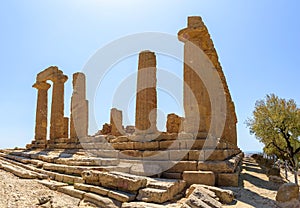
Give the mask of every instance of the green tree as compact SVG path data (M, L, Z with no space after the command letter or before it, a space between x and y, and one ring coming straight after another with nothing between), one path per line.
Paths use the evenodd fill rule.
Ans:
M247 120L246 123L250 129L250 133L255 135L256 138L265 145L264 152L270 155L274 154L281 159L287 160L294 170L295 178L295 183L298 184L297 175L299 164L298 160L300 155L300 110L293 99L287 100L279 98L275 94L271 94L266 96L265 100L258 100L255 105L255 109L253 112L253 117Z

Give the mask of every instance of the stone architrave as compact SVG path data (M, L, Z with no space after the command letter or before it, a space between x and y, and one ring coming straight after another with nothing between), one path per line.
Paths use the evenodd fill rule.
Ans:
M47 137L47 124L48 104L48 89L49 89L51 85L45 82L37 82L32 86L38 90L36 114L35 136L35 140L44 141L46 141Z
M115 136L119 136L124 134L125 133L123 129L122 122L122 111L115 108L112 108L111 111L110 118L111 130L111 134Z
M222 138L232 144L237 145L236 125L237 121L234 104L231 97L222 68L218 60L218 56L207 28L200 17L196 16L188 17L188 27L183 29L178 32L178 37L180 41L184 42L184 59L185 63L192 62L191 57L193 57L189 53L189 48L190 42L202 49L214 66L218 73L224 89L226 100L226 120ZM184 64L184 81L186 85L184 89L184 99L185 117L188 128L192 123L193 118L195 115L195 108L198 107L200 121L198 129L198 132L208 132L209 130L211 119L211 106L209 96L206 88L201 79L197 75L195 71L186 64ZM197 101L198 106L194 106L194 102L191 102L191 97L190 93L193 93ZM189 130L195 134L195 127L193 127ZM200 65L198 70L206 70L200 68Z
M70 137L73 138L82 138L87 136L88 134L88 102L86 99L86 79L84 74L79 72L73 74L73 93L71 99L71 108L70 129Z
M65 75L60 74L57 76L52 78L53 83L52 98L51 112L51 116L50 125L51 123L50 130L50 140L52 139L63 138L64 136L64 125L64 84L67 80L69 78Z
M156 81L157 83L156 76L156 57L154 52L148 51L142 51L139 55L138 69L137 82L136 108L135 123L136 133L153 133L157 132L157 102Z

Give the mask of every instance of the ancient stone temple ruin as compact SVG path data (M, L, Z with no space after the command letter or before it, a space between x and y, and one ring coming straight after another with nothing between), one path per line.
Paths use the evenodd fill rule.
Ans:
M101 207L124 207L132 201L141 201L150 203L162 203L183 197L183 190L193 184L203 184L213 186L238 186L239 172L239 165L243 154L237 146L236 125L237 121L234 105L215 49L207 29L200 17L189 17L187 27L178 32L178 38L184 45L184 104L185 115L180 116L173 113L168 115L166 125L166 132L160 132L157 128L157 103L156 78L156 57L155 52L146 50L139 53L136 100L135 126L123 127L123 118L121 109L112 108L110 114L110 123L103 125L103 129L92 136L88 135L88 102L86 98L86 79L83 73L73 73L73 91L71 99L71 106L70 119L64 115L64 84L69 78L56 67L52 66L39 73L33 86L37 90L37 100L35 134L33 142L27 145L25 150L8 150L3 158L14 162L22 167L26 167L31 164L29 171L35 173L38 178L49 178L62 184L52 186L61 191L79 198L84 198L97 204ZM198 76L197 71L206 70L202 65L193 66L188 63L195 63L194 57L198 55L190 50L195 46L203 51L221 80L221 91L225 101L224 126L223 133L219 136L209 133L213 116L211 98L203 78ZM49 139L47 139L48 131L47 123L48 119L48 90L51 86L47 81L52 81L52 96Z

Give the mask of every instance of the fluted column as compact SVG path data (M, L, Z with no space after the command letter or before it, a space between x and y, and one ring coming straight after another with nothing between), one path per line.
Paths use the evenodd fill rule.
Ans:
M135 124L137 134L138 133L155 133L157 130L157 103L156 80L156 57L154 52L148 51L142 51L139 55L138 69L137 84L136 109Z
M32 86L38 90L37 101L36 115L35 134L35 140L41 140L46 141L47 137L47 123L48 103L48 89L49 89L51 85L45 82L37 82Z
M53 84L52 97L51 116L50 125L51 123L50 130L50 139L63 138L64 136L65 129L64 114L64 84L67 80L69 78L65 75L60 75L52 78Z

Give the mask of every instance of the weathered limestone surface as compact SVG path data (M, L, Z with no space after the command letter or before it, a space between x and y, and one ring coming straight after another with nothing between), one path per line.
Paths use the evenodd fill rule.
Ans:
M153 178L155 179L148 179L147 187L142 189L140 189L138 194L137 199L143 201L148 202L163 203L170 200L174 199L178 194L182 193L182 191L185 187L186 183L185 182L181 180L161 179Z
M103 123L102 131L101 129L100 134L105 135L111 134L112 127L111 124L109 124L105 123L104 125Z
M218 197L220 202L226 204L230 204L234 199L234 194L231 190L227 190L212 186L198 185L194 184L196 185L192 185L189 189L190 190L197 187L203 187L215 193L217 197Z
M110 199L109 198L100 196L96 194L90 193L88 193L84 195L84 201L87 201L95 204L100 207L111 208L117 208L121 207L121 203L119 201Z
M192 42L194 44L204 51L216 69L222 82L225 94L227 107L226 112L226 120L222 138L235 145L237 145L236 125L237 121L234 104L231 97L222 68L218 60L218 56L206 27L201 18L202 17L193 16L188 18L188 27L179 31L178 34L179 40L185 42L185 63L193 62L189 59L192 57L190 46ZM194 131L198 128L199 132L208 132L210 126L211 116L211 107L207 90L200 78L196 73L189 65L185 64L184 67L184 80L186 84L184 91L184 106L185 110L187 127L186 131ZM199 114L200 122L199 127L193 126L192 125L195 115L195 108L199 109ZM191 93L195 96L197 103L193 102Z
M36 116L35 135L35 140L41 140L46 141L47 135L47 124L48 104L48 89L49 89L51 85L45 82L38 82L33 85L34 89L35 87L38 91L37 105L36 112Z
M110 117L111 133L112 135L117 136L124 135L125 133L123 129L122 122L122 111L119 110L115 108L112 108L111 111Z
M82 73L73 73L73 93L71 99L71 109L70 130L70 137L73 138L82 138L87 136L88 134L88 102L86 99L86 84L85 75Z
M145 133L153 133L157 131L156 123L157 117L157 103L156 80L156 57L154 52L146 51L142 51L139 55L138 71L137 84L136 109L136 113L135 122L136 132Z
M195 186L197 187L192 187L191 190L189 190L187 191L186 200L183 200L184 204L189 205L186 207L193 207L212 208L221 208L222 206L222 204L217 200L219 200L217 196L214 192L209 190L205 188L200 186Z
M183 122L185 120L181 117L173 113L172 114L168 114L167 118L167 122L166 127L168 133L179 133L179 132L183 131Z
M298 185L297 185L293 183L286 183L282 185L281 185L278 190L276 197L276 201L283 202L285 202L290 201L294 199L298 199L299 197L299 189Z
M110 188L118 190L121 190L133 193L137 192L140 189L146 187L147 182L146 178L123 173L119 172L113 172L93 171L82 171L82 176L86 181L90 182L95 185L99 184L104 187Z
M212 186L216 185L215 184L215 174L211 171L184 171L183 174L183 180L185 180L189 186L193 184L202 184Z
M53 83L52 98L51 112L50 127L50 139L63 138L64 134L64 84L67 80L68 78L66 75L60 74L56 77L52 78Z
M49 80L53 81L52 100L51 110L50 127L50 139L61 138L67 135L64 115L64 84L68 78L64 73L55 66L51 66L38 74L36 78L36 83L32 86L39 90L38 95L37 114L36 118L41 122L36 122L36 134L37 132L36 138L40 138L41 140L45 140L47 133L47 90L51 86L45 82Z

